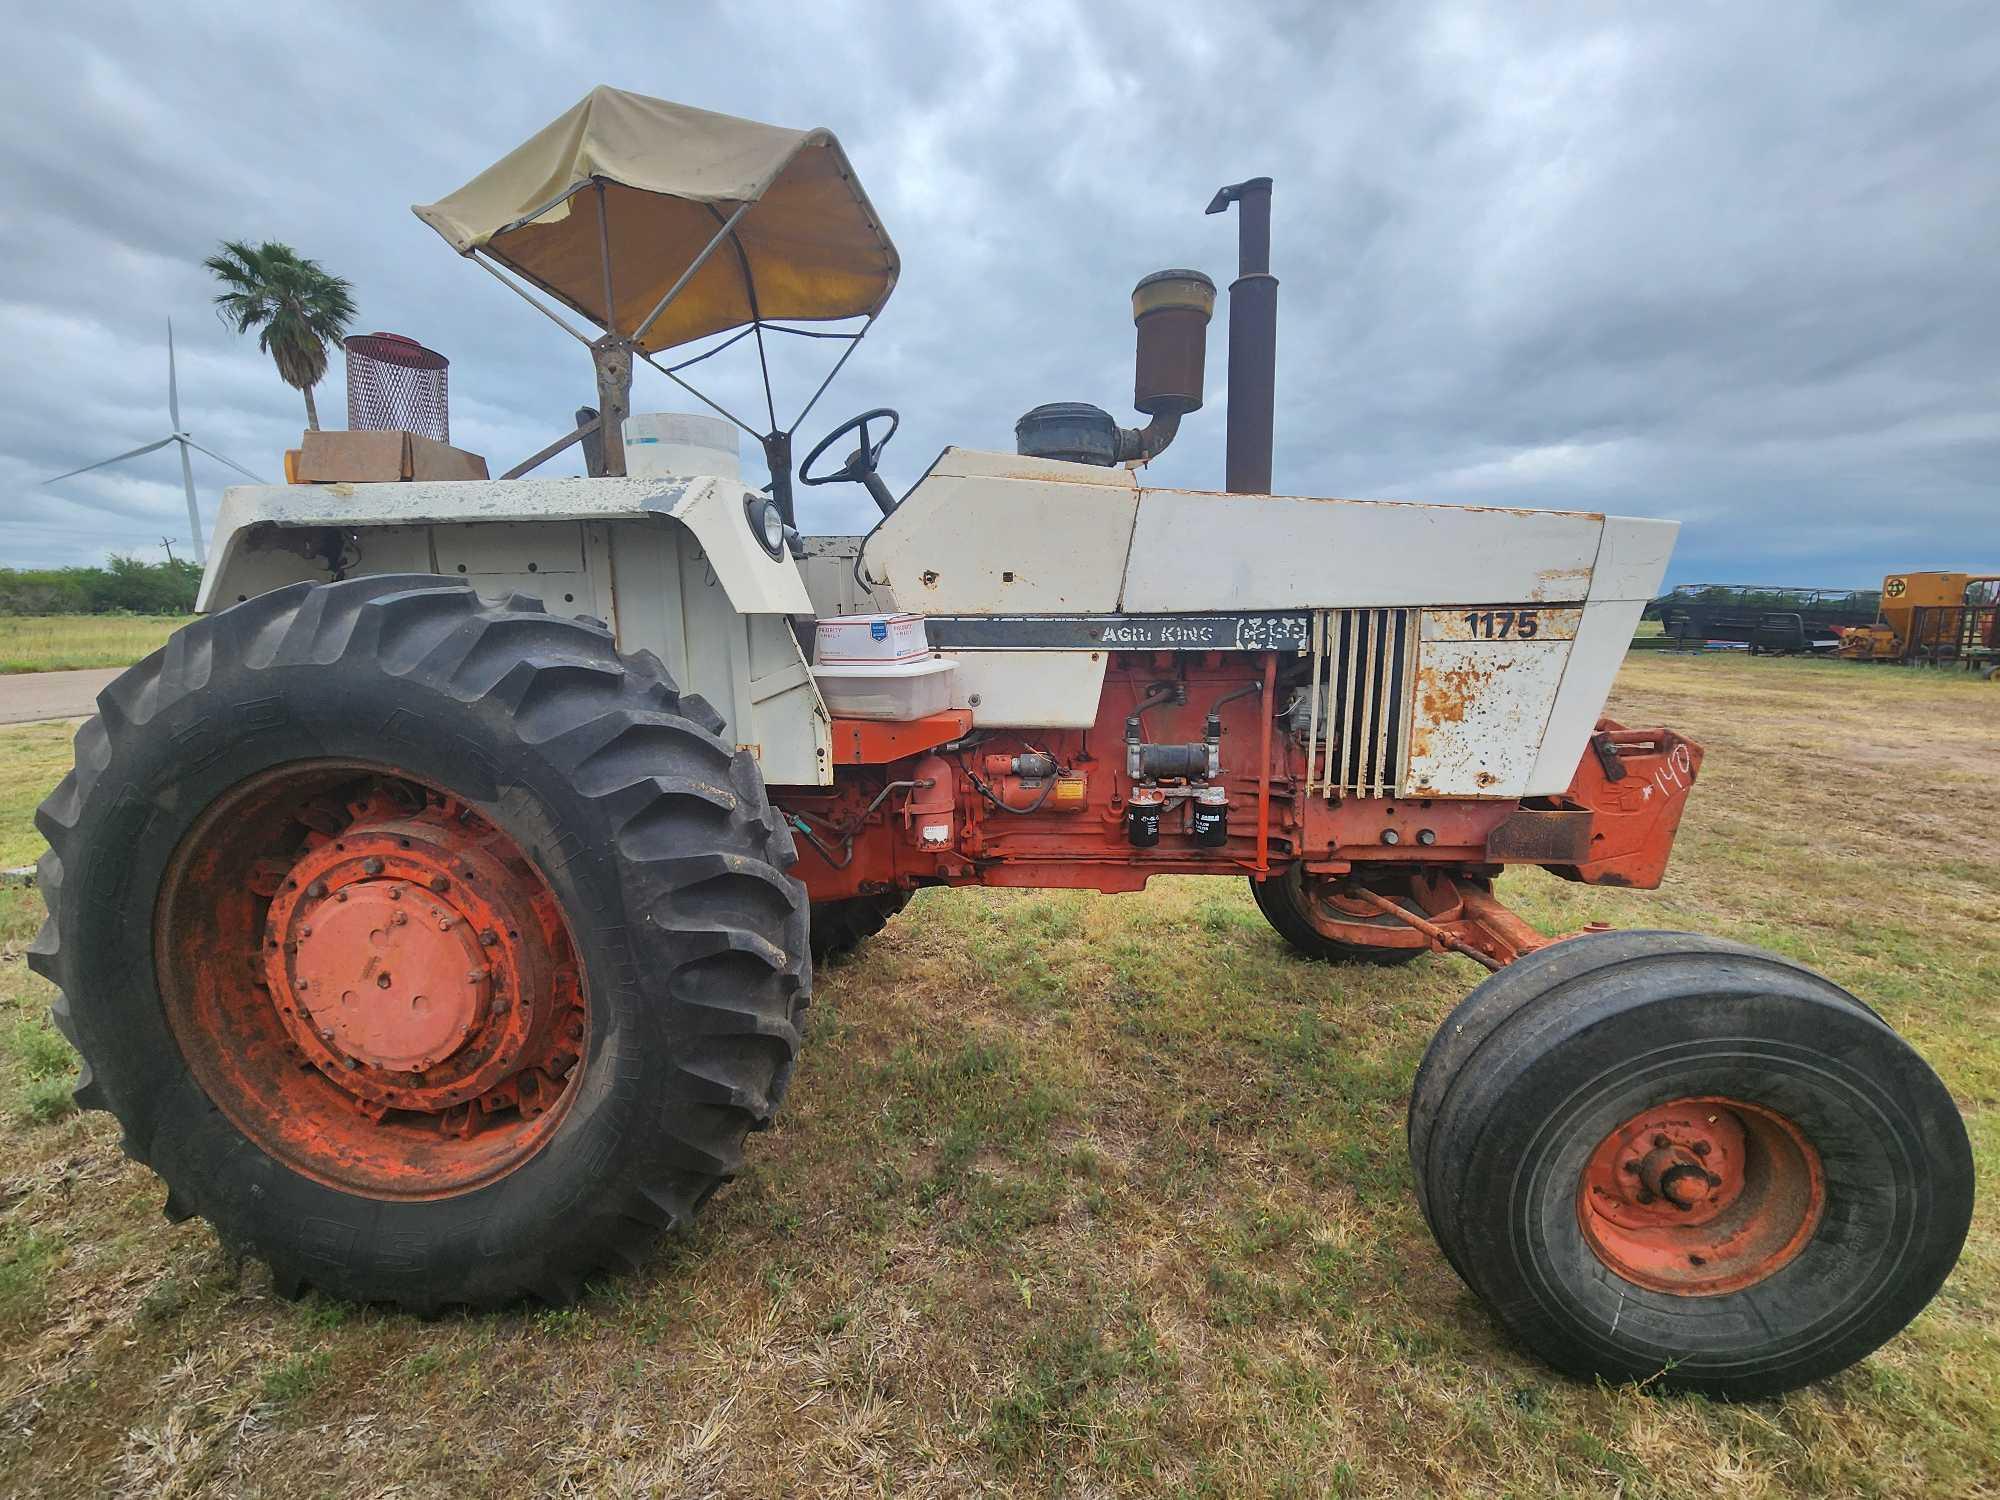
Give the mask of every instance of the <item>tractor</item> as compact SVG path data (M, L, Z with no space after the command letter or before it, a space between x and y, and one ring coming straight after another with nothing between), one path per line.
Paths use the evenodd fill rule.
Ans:
M1127 893L1166 873L1239 879L1303 961L1383 965L1455 953L1492 972L1442 1023L1411 1085L1407 1140L1417 1199L1442 1252L1515 1339L1564 1372L1732 1396L1766 1396L1837 1372L1898 1333L1942 1285L1968 1232L1974 1176L1965 1127L1940 1079L1863 1001L1793 961L1733 942L1661 930L1543 935L1495 896L1502 871L1536 865L1585 886L1656 887L1703 755L1684 735L1603 718L1605 696L1670 557L1675 523L1587 514L1271 494L1275 324L1268 178L1223 188L1208 211L1235 215L1224 491L1150 488L1139 472L1201 407L1212 280L1172 269L1136 285L1135 427L1086 402L1052 402L1021 417L1013 453L947 447L900 498L879 473L899 415L877 408L839 424L793 469L791 424L712 417L631 414L635 360L696 389L666 350L803 337L850 357L896 284L898 255L838 141L602 88L420 218L590 349L598 395L570 433L502 478L237 486L222 499L195 620L104 690L39 818L48 916L29 960L61 989L53 1018L85 1060L76 1102L118 1118L126 1151L164 1179L169 1218L204 1217L225 1245L268 1262L276 1288L430 1312L574 1297L589 1277L632 1268L734 1175L787 1093L816 965L868 939L925 887L1050 887ZM860 484L882 513L866 536L802 535L795 486ZM532 465L580 443L586 477L532 478ZM744 481L732 422L757 438L771 481Z

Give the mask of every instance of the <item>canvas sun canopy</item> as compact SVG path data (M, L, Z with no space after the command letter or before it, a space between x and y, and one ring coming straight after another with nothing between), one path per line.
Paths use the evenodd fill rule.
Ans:
M483 253L606 330L632 337L739 207L751 203L732 235L634 342L651 353L753 322L831 320L877 313L898 279L899 259L835 137L827 130L793 131L601 86L550 125L451 195L413 210L463 254Z

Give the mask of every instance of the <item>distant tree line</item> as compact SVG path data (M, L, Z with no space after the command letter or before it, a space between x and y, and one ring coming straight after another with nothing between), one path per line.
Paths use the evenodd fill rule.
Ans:
M133 557L112 555L105 566L76 566L46 569L0 569L0 615L143 613L147 614L188 614L193 610L202 569L188 561L147 562Z

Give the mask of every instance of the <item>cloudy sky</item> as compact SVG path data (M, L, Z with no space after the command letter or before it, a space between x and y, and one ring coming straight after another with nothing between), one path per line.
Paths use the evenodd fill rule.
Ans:
M188 533L172 451L45 489L42 477L165 434L165 321L176 322L184 419L197 440L266 475L297 440L304 412L253 345L216 322L201 260L222 237L284 240L355 282L361 329L404 331L452 357L453 437L505 468L559 433L592 386L581 347L451 251L407 209L453 189L601 83L839 136L902 252L903 279L883 318L800 436L877 403L900 407L904 426L883 467L899 490L947 443L1010 449L1014 416L1042 400L1089 399L1130 420L1130 285L1163 265L1234 274L1233 220L1201 214L1216 186L1258 173L1274 176L1274 269L1281 279L1276 488L1293 493L1605 509L1686 521L1673 578L1865 585L1893 566L2000 565L2000 43L1990 4L1224 4L1106 3L713 5L513 3L112 5L76 0L10 21L0 142L0 564L88 561ZM1210 403L1149 473L1157 484L1220 487L1225 331L1220 311L1210 342ZM859 489L808 491L806 529L845 530L871 514ZM642 367L634 406L684 409L687 399ZM198 459L197 482L209 520L227 471ZM319 406L337 424L345 396L337 360Z

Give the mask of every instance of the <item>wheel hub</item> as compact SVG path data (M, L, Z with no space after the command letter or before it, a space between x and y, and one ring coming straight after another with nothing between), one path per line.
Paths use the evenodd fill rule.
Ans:
M299 905L294 925L299 937L287 947L281 980L299 1000L290 1014L343 1055L382 1069L426 1071L458 1050L484 1018L491 980L477 938L461 914L422 898L421 888L404 881L365 882Z
M1810 1239L1824 1210L1824 1177L1818 1154L1791 1120L1761 1106L1718 1097L1698 1097L1665 1103L1629 1119L1600 1142L1584 1168L1578 1192L1579 1221L1588 1245L1607 1267L1634 1284L1681 1295L1716 1295L1752 1284L1782 1269Z
M1688 1227L1709 1222L1733 1204L1743 1188L1744 1131L1734 1112L1665 1108L1645 1113L1617 1132L1600 1152L1616 1158L1616 1172L1604 1175L1591 1199L1593 1210L1609 1222L1631 1230L1667 1225Z
M542 1066L550 1083L561 1071L549 1045L561 1005L535 1002L560 984L548 926L536 909L544 891L532 873L497 856L479 836L484 828L425 812L362 818L295 861L266 918L265 967L272 998L293 1042L309 1062L368 1105L439 1113L484 1097L526 1067Z

